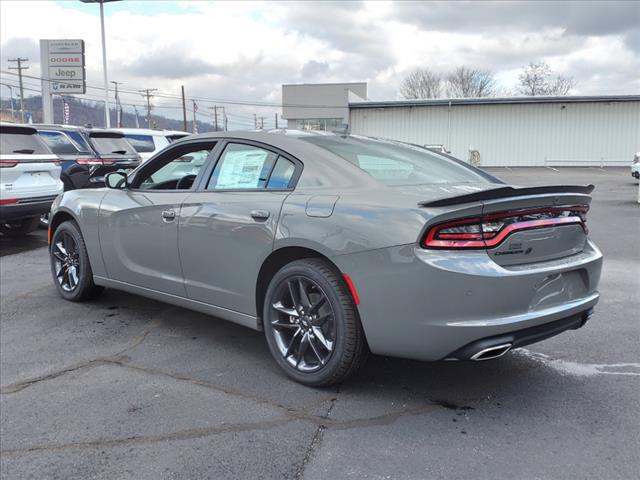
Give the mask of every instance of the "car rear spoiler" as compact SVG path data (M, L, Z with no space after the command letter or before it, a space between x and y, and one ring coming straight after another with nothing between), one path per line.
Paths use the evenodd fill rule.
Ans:
M513 187L509 186L456 196L437 200L421 202L418 205L422 207L437 207L454 205L480 201L484 201L501 198L517 197L533 195L550 194L559 194L574 193L588 195L594 190L595 186L591 184L587 186L569 185L546 186L534 187Z

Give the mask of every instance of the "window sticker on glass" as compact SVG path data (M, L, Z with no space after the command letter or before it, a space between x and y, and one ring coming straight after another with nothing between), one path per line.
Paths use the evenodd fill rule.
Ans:
M241 152L230 152L226 155L219 173L216 188L224 189L249 188L257 188L259 183L260 174L268 152L261 151L255 152Z

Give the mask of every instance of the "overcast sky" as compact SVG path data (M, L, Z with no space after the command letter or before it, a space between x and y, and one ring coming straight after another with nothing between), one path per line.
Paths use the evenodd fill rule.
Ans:
M123 89L155 88L176 95L184 84L188 96L260 103L279 103L282 83L368 81L371 100L398 99L398 86L405 73L422 65L441 71L463 64L492 70L505 88L515 88L520 67L531 61L545 60L558 73L575 77L578 83L573 94L640 94L640 2L426 2L258 3L240 2L126 1L105 4L109 79L124 82ZM87 84L102 85L99 7L74 0L48 2L4 0L0 1L0 59L3 72L8 68L7 59L18 55L31 59L28 74L39 76L39 38L83 38L86 42ZM252 123L253 112L267 115L272 125L275 108L226 105L234 126ZM177 100L156 98L157 113L178 117ZM122 96L124 102L142 104L142 97L133 93ZM90 89L88 98L100 98L100 91ZM200 113L214 103L199 101ZM11 83L11 76L2 73L2 83ZM37 81L30 81L31 88L39 89ZM5 99L9 91L2 86L2 94Z

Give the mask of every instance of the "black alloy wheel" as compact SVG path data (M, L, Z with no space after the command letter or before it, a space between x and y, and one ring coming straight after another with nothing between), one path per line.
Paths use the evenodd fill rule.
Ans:
M266 338L272 355L287 375L301 383L312 386L325 386L338 383L355 373L365 360L368 352L357 308L341 274L327 261L319 259L305 259L295 261L281 268L271 280L265 298L263 321Z

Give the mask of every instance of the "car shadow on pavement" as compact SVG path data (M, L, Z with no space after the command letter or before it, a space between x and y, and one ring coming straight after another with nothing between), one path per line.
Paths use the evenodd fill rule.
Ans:
M480 408L484 405L500 408L500 404L525 397L528 391L544 392L550 375L557 381L558 375L526 356L513 352L500 359L483 362L422 362L371 355L359 374L340 385L327 388L310 388L295 383L283 374L272 359L262 333L245 328L220 319L113 290L108 290L96 303L109 310L114 320L118 315L135 316L136 309L145 308L159 312L157 321L144 340L125 352L124 364L193 381L298 410L310 414L323 414L317 408L324 402L337 399L340 406L334 414L350 420L388 415L392 412L442 408L461 413ZM540 403L553 403L553 390L545 392L546 399L538 397Z

